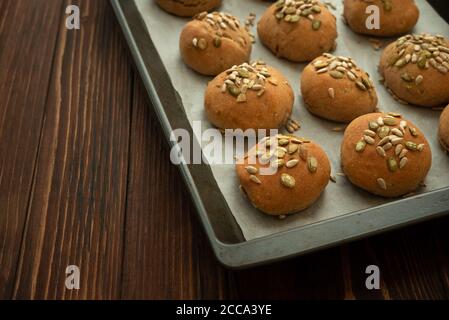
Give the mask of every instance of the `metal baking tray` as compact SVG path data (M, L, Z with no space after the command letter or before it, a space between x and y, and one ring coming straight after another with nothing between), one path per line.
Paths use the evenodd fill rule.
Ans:
M190 192L200 218L218 260L224 265L230 268L243 268L280 260L365 237L385 231L437 217L449 213L449 187L444 188L393 201L388 201L376 206L286 230L247 241L230 208L229 203L223 194L209 165L203 163L195 165L178 165L184 180ZM188 131L193 137L193 131L178 92L174 86L134 1L130 0L110 0L129 45L137 68L143 81L169 144L174 147L169 138L173 129L182 128ZM449 15L447 11L439 13L448 19ZM437 5L441 6L441 1L436 1ZM440 149L433 152L442 152Z

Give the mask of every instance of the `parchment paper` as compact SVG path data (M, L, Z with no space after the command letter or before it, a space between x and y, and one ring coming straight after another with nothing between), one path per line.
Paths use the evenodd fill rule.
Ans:
M346 178L337 176L337 184L330 183L323 195L316 204L304 212L290 216L285 220L279 220L265 215L253 208L239 191L238 182L233 165L212 165L212 170L220 188L247 240L265 236L365 209L386 203L385 199L373 196L351 185ZM379 106L382 111L399 112L412 121L426 134L433 152L433 166L426 181L427 187L419 191L423 193L449 186L449 157L444 154L437 141L437 130L440 112L422 108L401 105L392 98L383 86L378 83L380 77L377 71L381 51L375 51L366 37L354 34L342 21L342 1L332 0L337 10L330 10L338 19L338 47L334 54L339 55L350 56L371 75L376 84L380 102ZM181 60L178 47L180 31L189 20L173 16L163 11L151 0L134 0L146 24L152 39L173 82L181 97L190 121L201 120L203 129L211 128L203 112L203 96L207 84L212 78L201 76L189 69ZM306 111L300 94L299 79L305 64L296 64L276 58L258 39L253 48L252 59L261 59L280 70L287 77L295 92L295 100L293 117L301 122L302 128L297 134L311 139L320 144L326 150L332 165L334 175L341 171L340 167L339 152L343 132L335 132L331 130L341 125L316 118ZM449 37L449 26L425 0L416 0L421 12L420 21L413 32L417 33L425 32L439 34ZM250 12L257 13L257 21L270 3L257 0L224 0L220 11L228 12L240 18L242 23ZM253 33L257 33L254 26Z

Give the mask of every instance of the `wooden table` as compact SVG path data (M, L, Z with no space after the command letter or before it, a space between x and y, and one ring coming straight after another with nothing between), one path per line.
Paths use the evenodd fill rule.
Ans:
M238 272L226 270L215 259L177 169L169 160L169 152L143 86L134 68L127 46L109 3L104 0L89 1L37 0L1 0L0 5L0 298L30 299L151 299L244 298L405 299L449 299L449 217L276 264ZM65 9L70 3L79 5L82 12L81 31L65 29ZM368 291L365 287L365 268L373 263L381 269L381 290ZM65 288L65 270L68 265L78 265L81 272L81 289L70 291Z

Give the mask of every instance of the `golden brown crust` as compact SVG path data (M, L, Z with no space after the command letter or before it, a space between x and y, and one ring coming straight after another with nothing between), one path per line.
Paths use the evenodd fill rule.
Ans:
M206 114L210 122L219 129L240 129L244 130L251 129L277 129L284 125L290 116L293 108L294 96L292 89L287 80L281 73L274 68L263 65L271 76L264 83L264 89L256 90L248 89L245 94L245 101L239 102L240 94L232 95L229 90L223 91L224 84L231 71L226 71L219 75L208 84L205 95L205 108Z
M444 110L442 114L441 113L439 128L439 133L438 135L441 146L442 145L443 149L449 153L449 106L447 106Z
M259 157L257 163L249 162L250 157L246 158L244 164L237 164L236 169L240 181L241 187L246 194L250 202L261 211L273 216L295 213L303 210L311 206L320 196L328 184L331 170L329 161L325 152L314 142L299 144L291 143L283 148L294 150L290 145L295 146L302 149L302 153L305 160L301 158L299 149L293 153L287 154L281 158L285 164L273 175L261 175L260 168L266 168L270 164L262 164ZM294 185L290 184L288 188L285 183L292 181L290 178L285 182L285 174L294 179ZM287 162L290 166L296 162L298 163L294 167L290 168L286 168ZM264 149L264 144L263 142L258 145L259 150ZM255 147L248 154L253 155L257 152ZM249 166L257 169L257 174L250 170ZM260 184L255 182L253 176L259 180ZM285 136L280 139L287 137L287 141L293 137ZM301 139L294 138L295 142ZM289 162L292 158L293 162ZM311 162L312 166L308 163Z
M181 55L185 63L191 68L199 73L206 75L216 75L226 70L234 65L238 65L249 60L252 48L251 38L247 30L242 26L235 17L221 13L201 13L192 21L187 24L181 32L180 41L180 47ZM210 21L224 19L230 23L223 22L215 24Z
M355 65L355 63L352 59L344 57L336 57L329 54L326 54L317 58L304 69L301 79L301 91L306 106L310 112L320 117L333 121L347 123L364 114L375 112L377 106L378 100L374 84L367 73Z
M414 0L372 0L368 1L360 0L344 0L344 16L348 24L353 31L362 34L375 36L386 37L398 36L407 33L414 28L419 18L419 10ZM366 14L366 8L371 5L375 5L379 7L380 11L380 29L368 29L366 26L366 21L370 14Z
M284 58L296 62L303 62L310 61L324 53L332 51L335 47L335 41L337 37L336 18L323 4L319 3L313 6L319 6L320 13L314 12L310 12L316 22L316 31L314 29L312 20L306 17L301 16L298 21L293 23L285 21L285 17L281 19L277 19L276 15L278 8L276 3L270 6L264 14L258 24L258 33L261 40L269 49L279 57Z
M217 7L221 4L221 0L156 0L156 2L161 8L170 13L178 16L185 17L191 17L201 12L205 11L209 11Z
M438 51L438 56L434 56L430 51L426 50L415 51L415 45L407 39L411 39L411 35L401 38L397 41L389 45L384 51L381 58L379 69L385 80L385 84L398 98L411 104L427 107L433 107L447 104L449 101L449 51L448 40L442 38L436 43L430 45L430 49L434 49L434 44L448 52ZM417 78L420 78L419 83Z
M370 122L376 123L380 117L384 119L389 116L380 112L362 116L352 122L346 129L341 149L342 169L352 183L361 188L374 194L386 197L398 197L415 191L423 181L431 167L432 157L430 146L423 134L413 123L401 118L395 118L396 125L382 127L399 130L405 133L402 141L398 140L391 142L392 146L380 143L379 131L377 131L374 144L366 144L364 149L362 149L365 131L369 129ZM401 130L400 121L405 121L406 125L405 129ZM385 156L378 152L378 147L385 151ZM389 135L394 137L394 133L390 131Z

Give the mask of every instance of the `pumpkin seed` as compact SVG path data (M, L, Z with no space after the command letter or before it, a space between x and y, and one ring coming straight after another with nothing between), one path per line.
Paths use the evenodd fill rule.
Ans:
M395 158L392 157L387 160L388 167L391 172L396 172L398 169L398 164Z
M413 151L417 151L418 146L417 145L417 144L410 141L407 141L405 144L405 146L408 150Z
M317 31L318 30L320 29L321 25L321 21L319 20L313 20L312 25L313 30Z

